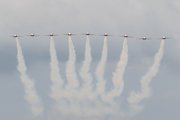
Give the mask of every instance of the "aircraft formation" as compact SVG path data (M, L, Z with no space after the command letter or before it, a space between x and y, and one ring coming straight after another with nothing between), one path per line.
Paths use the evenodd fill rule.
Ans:
M130 36L126 34L122 36L121 34L120 37L131 38L133 38L133 36ZM153 38L142 37L140 38L136 38L138 39L145 40L149 40ZM52 36L50 37L55 36L60 36L57 34L50 33L49 35L44 35L47 36ZM67 33L69 34L62 34L64 35L71 36L75 36L78 34ZM101 34L98 36L112 36L114 35L110 35L107 33L103 33L105 34ZM29 36L34 37L36 36L40 36L41 35L36 35L32 33L33 34L27 35L25 36ZM91 35L95 35L96 34L92 34L88 32L84 34L80 34L83 35L89 35L87 36ZM162 36L164 37L158 38L159 39L171 39L168 37ZM14 37L14 38L18 37L22 37L24 36L19 36L15 34L15 35L9 37Z

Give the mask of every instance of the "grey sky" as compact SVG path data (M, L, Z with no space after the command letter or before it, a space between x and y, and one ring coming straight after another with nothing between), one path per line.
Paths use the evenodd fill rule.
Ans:
M60 36L54 37L55 46L59 62L60 74L67 84L65 72L69 54L68 37L60 34L71 32L77 34L88 32L97 34L102 34L106 32L115 36L107 37L108 49L108 57L104 77L106 81L106 92L109 92L113 87L112 78L121 53L124 38L117 37L119 35L128 34L135 37L128 40L128 61L124 76L124 89L120 97L114 99L119 104L122 111L125 112L129 111L128 100L131 91L140 92L141 88L140 79L149 69L153 63L155 53L158 52L161 40L156 38L162 37L163 35L172 38L165 41L164 55L160 66L159 71L150 84L152 94L150 98L144 100L139 104L144 106L144 110L135 116L122 118L125 120L162 120L176 119L180 118L179 109L180 111L180 97L179 76L180 58L178 54L180 42L179 43L180 17L180 1L176 0L97 0L50 0L52 1L44 0L7 0L5 1L0 1L0 12L1 16L0 23L0 57L1 55L0 64L0 119L7 120L35 120L40 118L33 117L29 109L29 104L24 98L24 87L20 80L20 74L17 70L17 51L15 39L7 36L15 34L22 35L19 39L27 68L27 73L30 78L34 80L35 84L35 88L43 104L44 110L42 117L43 120L59 120L59 116L52 114L53 106L57 104L50 96L52 83L50 79L50 37L43 36L51 32ZM93 78L93 85L96 84L95 70L101 58L104 37L96 36L90 36L90 41L92 58L92 62L90 68ZM86 37L78 35L72 38L76 53L76 73L81 85L82 81L79 73L84 57ZM151 41L142 41L135 38L145 36L153 38ZM23 35L34 33L41 35L41 36L32 38ZM105 115L106 120L110 119L109 115ZM74 119L70 117L66 120Z

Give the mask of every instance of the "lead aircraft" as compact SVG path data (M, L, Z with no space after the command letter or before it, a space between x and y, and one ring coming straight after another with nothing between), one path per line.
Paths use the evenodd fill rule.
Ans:
M69 34L64 34L62 35L74 36L77 34L67 33Z
M32 33L29 35L25 35L28 36L32 36L30 37L39 36L41 35L36 35Z
M88 32L84 34L80 34L83 35L94 35L96 34L91 34Z
M157 38L160 39L170 39L170 37L166 38L168 37L163 36L162 38Z
M44 35L46 36L60 36L56 34L57 35L55 35L52 33L48 34L50 35Z
M134 36L130 36L126 34L122 36L120 34L120 37L124 37L127 38L128 37L132 38Z
M102 34L104 35L98 35L101 36L112 36L114 35L109 35L106 33Z
M141 37L143 38L136 38L138 39L147 40L152 38Z

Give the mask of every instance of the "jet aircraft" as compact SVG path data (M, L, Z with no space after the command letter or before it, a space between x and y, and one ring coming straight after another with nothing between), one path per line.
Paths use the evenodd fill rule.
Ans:
M16 37L14 38L18 37L22 37L23 36L18 36L15 34L12 36L9 37Z
M127 37L133 38L132 37L134 36L130 36L126 34L123 36L119 36L122 37L128 38Z
M51 33L48 35L44 35L47 36L59 36L57 35L53 35L55 34Z
M41 35L36 35L32 33L29 35L25 35L28 36L32 36L30 37L39 36Z
M161 38L158 39L171 39L164 36Z
M94 35L96 34L91 34L88 32L84 34L80 34L83 35Z
M109 35L106 33L102 34L104 35L98 35L101 36L112 36L114 35Z
M150 38L143 37L141 38L137 38L140 39L145 40L152 39Z
M69 34L64 34L62 35L74 36L77 34L67 33Z

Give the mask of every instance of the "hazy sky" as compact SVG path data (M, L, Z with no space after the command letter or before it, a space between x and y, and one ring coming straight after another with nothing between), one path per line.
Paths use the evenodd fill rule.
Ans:
M5 120L34 120L38 119L47 120L82 120L86 119L101 120L110 120L114 119L131 120L167 120L172 119L177 120L180 116L180 96L179 77L180 57L178 53L180 51L179 47L180 15L180 1L176 0L97 0L37 0L15 0L7 0L5 1L0 1L0 12L1 16L0 23L0 57L1 55L0 64L0 119ZM98 36L97 35L107 33L114 35L107 37L108 54L104 77L106 81L106 93L109 93L113 86L112 78L122 51L124 38L118 37L118 35L128 34L135 37L127 39L128 51L128 61L123 78L124 82L124 88L121 95L114 99L121 112L130 112L128 100L132 91L140 94L141 88L140 80L148 71L154 62L154 56L158 51L161 43L161 39L155 39L165 36L172 38L165 40L164 53L158 72L150 84L151 92L151 96L138 103L145 108L135 116L117 117L112 118L113 114L103 114L102 116L88 117L78 117L72 113L65 117L62 115L64 114L53 107L59 104L50 96L51 92L51 87L53 84L50 77L51 73L50 64L50 37L43 36L52 33L61 35L54 38L55 47L59 64L60 74L65 84L67 84L66 73L66 64L69 58L69 51L68 36L64 36L60 34L71 32L77 34L88 32L97 34L96 36L90 36L90 40L92 60L90 67L90 72L92 75L92 80L93 90L97 90L94 86L97 82L95 71L101 58L104 37ZM17 55L17 48L15 39L10 36L16 34L22 36L18 38L22 49L27 69L27 75L34 81L36 93L41 100L44 111L40 116L34 117L30 110L30 104L26 101L25 96L24 84L21 81L19 72L17 69L18 64ZM72 37L72 41L75 48L76 57L75 68L78 80L81 88L83 83L80 74L80 70L84 61L85 53L86 36L77 35ZM101 102L96 104L86 103L95 108L99 105L98 109L94 109L94 111L104 109L100 107L109 105ZM144 36L152 38L152 40L144 41L136 39ZM24 36L31 33L39 34L39 37L30 37ZM63 107L64 111L68 111L69 107ZM114 108L114 113L116 112Z

